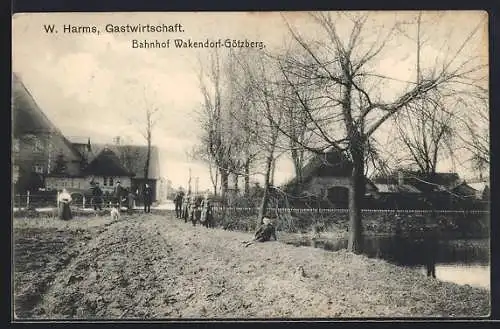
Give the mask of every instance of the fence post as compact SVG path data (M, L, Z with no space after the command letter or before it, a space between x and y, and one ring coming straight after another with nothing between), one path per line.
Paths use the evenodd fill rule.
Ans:
M85 209L86 202L86 198L84 194L83 196L83 209Z
M28 189L27 193L26 204L26 208L29 208L30 200L30 192Z
M59 196L60 192L58 191L57 190L56 201L57 207L59 210Z

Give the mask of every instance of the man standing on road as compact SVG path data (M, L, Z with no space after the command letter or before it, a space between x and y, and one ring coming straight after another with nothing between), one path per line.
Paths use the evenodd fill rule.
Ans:
M99 182L95 182L93 188L92 187L92 192L93 200L94 210L97 211L97 209L102 210L103 197L103 193L100 187L99 186Z
M182 214L182 204L184 196L184 193L182 189L179 189L179 190L176 194L174 199L175 207L176 218L181 218Z
M189 214L189 205L191 196L189 190L188 193L183 197L182 208L182 213L181 218L183 218L185 222L187 222Z
M115 205L117 205L119 211L121 212L122 202L123 193L123 189L120 181L117 181L116 184L113 194Z
M150 186L146 182L143 193L144 207L144 211L145 213L149 213L151 212L152 196L152 190Z
M127 191L128 193L127 197L128 205L128 211L131 212L134 210L134 206L135 196L131 188Z

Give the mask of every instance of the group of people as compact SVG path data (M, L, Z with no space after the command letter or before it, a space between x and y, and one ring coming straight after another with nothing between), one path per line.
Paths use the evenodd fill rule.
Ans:
M176 217L180 219L184 219L185 222L191 221L194 227L198 221L206 227L214 227L213 207L207 192L203 198L202 198L190 193L184 194L181 188L176 194L174 200ZM277 240L276 234L276 230L269 217L262 218L262 223L257 230L254 236L253 242L264 242L269 241L272 239Z
M135 208L135 201L138 195L138 190L134 193L132 189L123 187L118 180L111 195L111 205L120 211L125 204L129 212ZM73 200L71 195L67 189L63 189L58 196L58 217L63 220L68 220L72 218L72 214L70 206ZM91 182L92 201L93 207L95 211L102 211L105 200L104 199L104 192L100 187L98 182ZM153 192L149 184L145 184L142 192L142 196L144 204L144 212L150 214L153 197Z
M112 204L120 210L125 204L129 211L133 210L135 206L135 201L138 196L138 190L134 193L131 188L126 188L122 186L120 181L117 181L112 193ZM99 182L94 182L92 188L92 194L94 209L95 211L102 210L103 205L104 201L104 194L102 190L99 185ZM149 184L145 184L142 194L143 201L144 205L144 213L151 213L152 197L153 192Z
M214 227L213 208L210 199L207 194L202 198L190 193L185 194L181 189L176 195L174 199L176 217L182 219L186 222L191 221L194 227L198 221L204 226L207 227Z

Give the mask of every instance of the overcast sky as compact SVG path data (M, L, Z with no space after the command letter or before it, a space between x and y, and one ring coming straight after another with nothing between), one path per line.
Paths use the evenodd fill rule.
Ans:
M161 108L161 116L153 136L153 144L160 146L161 174L173 182L174 186L186 185L190 167L194 176L200 176L200 189L211 187L208 172L204 165L191 162L185 154L197 141L196 111L202 103L198 79L198 58L209 50L177 49L132 49L131 44L133 39L153 41L182 37L196 40L233 38L263 41L267 50L280 49L290 37L280 13L57 13L45 14L17 14L13 20L13 70L19 74L41 108L66 136L88 137L97 142L111 142L114 136L124 136L141 145L146 142L140 134L145 105ZM427 33L433 36L424 50L430 62L461 42L484 17L482 12L435 13L425 16ZM415 53L411 42L401 37L377 65L377 70L397 79L406 80L414 79ZM107 24L121 25L149 24L183 25L184 33L108 33L104 30ZM305 36L320 39L319 30L304 13L287 14L288 21ZM100 34L62 34L64 24L95 26L100 30ZM294 175L289 161L281 161L277 167L276 182L280 183ZM482 52L487 54L487 24L478 35L478 42L467 53ZM394 18L394 13L381 13L373 24L390 24ZM398 86L386 86L387 96L397 94ZM59 33L46 33L44 26L54 24ZM410 20L415 18L414 12L401 15Z

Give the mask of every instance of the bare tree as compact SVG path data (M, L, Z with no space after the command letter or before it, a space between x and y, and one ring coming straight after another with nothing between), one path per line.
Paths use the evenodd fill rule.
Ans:
M315 13L310 15L325 34L328 42L313 42L299 35L294 28L288 25L291 35L308 57L308 61L291 56L281 58L282 71L285 78L293 88L295 93L301 104L301 108L314 125L318 143L316 147L304 145L309 150L319 152L332 147L346 154L352 166L349 196L349 237L348 250L358 253L362 251L361 203L365 192L365 166L368 143L382 125L399 112L422 99L426 99L431 92L455 90L454 86L460 84L473 84L476 77L476 73L485 68L468 59L457 63L458 56L477 29L470 34L460 46L453 56L441 65L437 65L424 73L418 82L405 82L399 93L391 98L383 97L380 88L391 78L377 71L377 66L373 63L383 55L391 55L387 52L392 37L398 33L399 21L391 28L387 28L387 22L377 25L370 14L340 12L334 17L329 13ZM317 96L314 103L303 101L299 91L303 88L313 88ZM290 77L300 78L304 83L295 83ZM345 39L341 33L348 25L348 31Z
M253 116L248 118L245 128L248 134L256 144L263 152L264 179L263 194L258 214L258 220L261 221L267 211L270 197L270 189L274 180L274 172L273 168L276 160L279 155L280 127L284 120L285 111L282 110L285 103L285 97L286 89L284 84L276 78L278 72L275 63L261 53L255 52L248 52L238 58L239 63L246 75L250 86L247 97L251 100L253 107Z
M143 94L143 101L137 106L141 109L137 112L140 113L142 117L128 118L129 124L135 127L144 139L145 139L147 147L145 163L144 164L143 171L144 179L149 179L149 170L151 158L152 146L153 132L156 126L159 121L161 113L161 108L153 105L152 99L152 95L148 95L149 87L143 86L142 92ZM137 82L133 79L130 81L134 81L135 84Z
M415 165L424 177L432 177L437 171L437 166L441 158L446 156L452 160L455 156L455 151L465 146L472 154L474 164L477 169L483 168L489 161L487 138L483 139L487 134L483 134L485 130L479 130L474 124L478 119L483 123L488 121L481 111L484 107L470 106L480 101L487 99L487 92L479 85L468 85L468 92L462 92L457 98L458 90L451 93L447 90L443 97L437 90L430 93L427 97L407 106L404 110L393 117L401 140L410 155L410 164ZM417 56L416 69L416 84L420 83L422 78L421 65L421 55L422 49L428 39L422 31L422 12L417 15L416 30L416 52ZM465 126L465 134L458 131L463 130L462 126ZM471 94L470 89L476 91ZM460 136L468 136L461 139ZM467 108L464 112L462 108Z
M160 109L156 107L146 107L145 112L145 126L143 131L141 132L147 143L147 152L146 159L144 167L144 179L149 179L149 170L151 158L152 140L152 136L153 130L157 122L156 114L158 113Z
M207 165L208 167L214 195L218 195L219 183L219 171L217 167L210 151L208 148L208 143L204 139L201 144L195 145L191 151L187 154L189 159L193 160L200 161Z
M489 123L488 107L481 104L476 107L469 107L469 109L473 110L473 116L469 117L462 121L463 130L462 134L458 134L464 148L471 154L470 159L472 162L472 169L481 171L479 172L489 171L490 161L490 146Z

